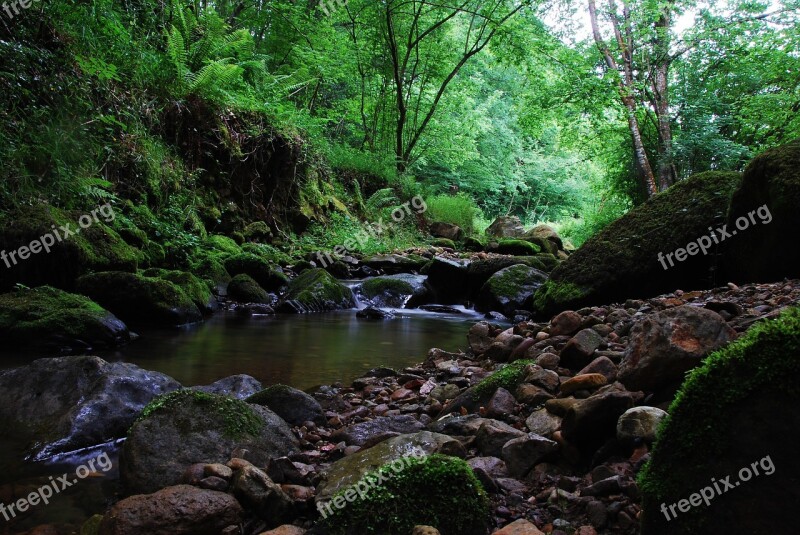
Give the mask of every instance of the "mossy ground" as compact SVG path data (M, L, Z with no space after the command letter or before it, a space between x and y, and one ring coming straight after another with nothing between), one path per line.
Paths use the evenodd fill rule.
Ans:
M433 455L426 458L416 459L410 456L402 460L404 468L399 471L393 470L390 464L365 477L364 482L383 473L387 478L381 486L369 490L365 498L359 498L334 511L324 522L329 528L332 535L366 534L385 535L408 535L415 525L429 525L437 528L444 535L483 535L488 532L489 512L489 501L485 492L468 464L461 459L440 455ZM344 496L347 489L335 495L332 501Z
M208 414L224 422L224 434L230 438L236 439L246 435L257 436L264 425L264 421L246 402L228 397L186 389L182 389L158 397L151 401L143 410L136 422L145 420L156 412L182 406Z
M765 321L750 329L743 337L708 357L701 366L692 371L670 407L669 416L662 424L650 461L638 476L646 514L658 517L660 503L674 503L708 484L711 476L721 477L728 474L709 473L709 459L717 461L725 459L733 444L720 439L736 432L725 427L735 420L737 407L752 403L754 398L768 393L777 395L790 407L795 407L800 399L800 386L796 380L800 371L800 308L794 308L784 313L777 319ZM696 509L682 516L681 521L697 533L705 533L698 524L703 511ZM773 439L783 440L788 437L764 437L759 438L766 443Z

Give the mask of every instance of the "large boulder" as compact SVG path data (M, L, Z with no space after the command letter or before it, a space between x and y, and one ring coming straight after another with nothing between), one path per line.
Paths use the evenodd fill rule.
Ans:
M217 303L208 285L199 278L193 274L185 271L150 268L142 273L145 277L153 277L162 279L171 282L181 289L192 301L202 313L210 313L217 307Z
M475 304L476 310L482 312L497 311L511 317L515 311L522 309L523 305L548 278L547 274L525 265L516 265L504 269L492 275L480 290Z
M19 349L25 348L55 353L66 350L73 352L90 350L94 348L111 348L130 341L130 334L126 325L110 312L83 296L72 294L50 287L20 290L0 295L0 343Z
M3 402L0 406L0 422L8 434L17 442L22 441L31 445L28 451L32 459L39 460L58 454L97 445L123 437L144 407L155 397L179 389L181 385L164 374L144 370L132 364L119 362L110 363L97 357L86 356L38 359L29 365L0 372L0 389L3 393Z
M411 274L398 274L389 276L376 277L365 280L360 287L360 292L363 297L371 302L376 307L396 308L413 307L427 303L429 292L424 283L425 277Z
M423 430L426 426L411 414L379 417L372 420L356 423L336 431L331 435L334 442L343 441L348 445L364 446L368 444L373 444L385 439L404 434L409 434Z
M16 282L30 286L49 285L68 290L74 289L74 281L80 276L88 272L109 270L136 271L141 254L139 250L128 245L119 234L107 225L114 219L114 213L109 204L96 211L97 219L88 214L63 210L44 204L33 205L0 214L0 251L17 253L14 257L6 256L0 264L0 290L9 290ZM86 224L90 222L89 226L82 228L80 223ZM20 252L20 247L24 247L29 250Z
M308 394L300 390L284 385L273 385L247 398L248 403L265 406L291 425L301 425L309 421L321 425L326 422L325 414L318 401Z
M230 459L235 450L248 450L247 460L264 467L269 459L285 456L297 451L297 442L287 424L274 413L268 409L231 398L185 389L154 399L144 410L139 418L131 427L122 451L119 474L128 493L147 493L178 483L187 466L198 463L223 463Z
M524 235L525 231L520 219L516 216L500 216L487 228L485 232L487 236L495 238L518 238Z
M628 298L643 298L670 292L678 288L698 289L708 287L712 270L717 265L716 250L709 250L707 255L697 254L670 267L666 256L709 234L708 228L721 226L725 222L730 197L741 181L741 175L736 173L710 172L697 175L679 183L630 212L593 237L551 273L551 278L537 292L533 300L533 309L541 319L546 319L559 312L569 309L576 310L584 306L623 301Z
M792 236L800 226L800 212L797 208L800 204L800 139L792 143L772 149L756 157L745 170L742 185L733 197L727 222L729 231L736 234L727 243L727 252L722 267L728 278L741 283L775 281L800 277L800 250L787 242L787 236Z
M89 297L133 327L147 326L178 326L202 320L202 314L193 301L175 284L166 280L124 272L102 272L85 275L79 278L76 283L77 291Z
M758 324L737 341L710 356L690 374L669 410L669 414L659 433L650 461L640 475L639 481L643 496L642 534L650 535L679 533L717 535L733 533L795 533L797 525L795 511L786 504L800 503L800 460L795 439L800 422L800 413L794 409L800 402L797 379L800 374L800 309L794 308L775 319Z
M430 266L426 283L433 291L436 303L449 304L458 303L466 299L468 292L467 281L468 283L468 270L470 262L467 260L455 260L442 257L435 257Z
M279 312L298 313L318 312L352 308L355 307L355 301L351 290L339 282L324 269L314 268L305 271L289 283L288 292L283 303L279 307Z
M430 225L429 230L432 236L451 240L455 241L459 241L463 239L465 235L464 231L459 226L452 224L439 222L435 222Z
M706 356L735 339L736 333L718 313L709 310L690 306L682 306L653 314L642 319L631 329L630 341L619 369L618 380L630 390L658 391L682 383L686 372L700 365Z
M227 295L231 300L243 303L250 303L265 304L269 305L273 304L273 299L253 278L246 274L239 274L232 278L227 287Z
M153 494L132 496L117 503L104 516L99 527L98 535L190 535L218 535L233 527L237 528L243 520L242 516L243 510L237 499L226 493L202 489L187 485L178 485L161 490Z
M235 277L236 275L245 274L249 276L267 291L277 291L288 283L288 279L284 273L276 266L271 264L263 258L254 254L248 253L240 253L226 258L224 264L225 268L230 275Z
M245 399L263 390L263 386L261 382L249 375L243 374L239 374L221 379L209 385L191 387L191 389L213 394L221 395L231 397L238 399Z

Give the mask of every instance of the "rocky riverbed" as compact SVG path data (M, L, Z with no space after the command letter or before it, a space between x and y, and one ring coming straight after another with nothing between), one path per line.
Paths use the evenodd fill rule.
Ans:
M446 468L429 468L429 480L415 488L391 487L424 498L439 484L456 503L486 503L488 531L504 534L600 534L639 533L641 494L636 477L648 457L657 429L687 372L699 365L708 354L728 344L761 320L773 318L800 301L800 280L779 283L724 287L702 292L677 292L647 300L632 300L616 305L561 312L548 322L521 321L509 329L483 321L470 328L467 348L458 354L432 348L422 364L400 370L378 368L349 384L327 385L309 394L282 385L264 389L250 377L229 378L207 388L185 391L171 378L88 357L48 359L0 374L3 392L21 389L16 401L3 409L0 419L22 433L24 418L49 422L45 436L39 428L25 430L38 455L96 444L100 438L127 437L120 456L121 483L116 505L89 520L79 533L123 534L226 533L358 533L357 499L327 520L323 506L377 469L413 452L424 453ZM55 395L56 385L36 398L24 395L25 381L54 372L78 385L74 398ZM427 523L440 504L430 500L429 507L397 513L410 525ZM77 533L79 526L40 526L27 534ZM454 533L455 517L436 526L442 534ZM444 459L462 459L471 470L464 474ZM445 509L448 514L467 517L474 512ZM436 533L433 527L416 527L414 533ZM148 400L167 392L143 410Z

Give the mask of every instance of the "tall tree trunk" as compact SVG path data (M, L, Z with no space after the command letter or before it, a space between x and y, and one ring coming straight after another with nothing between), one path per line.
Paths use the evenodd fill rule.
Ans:
M672 141L671 120L669 106L669 75L672 59L670 52L670 30L672 22L672 8L673 0L665 3L662 9L660 18L655 23L656 36L655 49L655 63L653 77L653 107L657 116L658 140L658 183L660 190L664 190L674 184L676 179L672 158Z

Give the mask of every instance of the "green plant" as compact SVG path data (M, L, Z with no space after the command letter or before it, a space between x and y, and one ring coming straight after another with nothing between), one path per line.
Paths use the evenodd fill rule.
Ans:
M465 194L461 193L455 195L438 195L425 199L428 207L426 214L428 219L432 221L443 222L457 225L463 229L467 235L472 235L475 231L475 219L482 215L480 208L472 198Z

